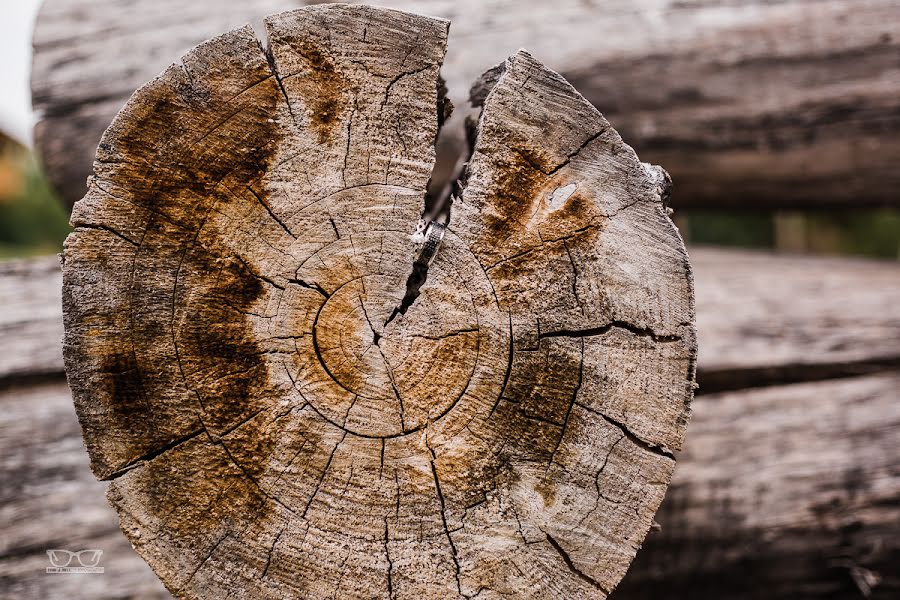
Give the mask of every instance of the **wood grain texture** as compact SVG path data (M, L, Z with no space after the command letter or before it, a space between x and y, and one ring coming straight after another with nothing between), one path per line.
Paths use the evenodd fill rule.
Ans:
M466 179L437 258L415 298L411 295L414 249L409 237L424 209L441 111L439 75L449 22L369 7L328 4L266 17L267 56L248 25L203 43L135 94L102 137L86 197L75 205L63 259L64 359L93 472L111 482L108 495L131 542L174 594L191 599L235 592L247 597L516 597L604 598L622 578L662 501L686 427L694 385L696 357L691 271L681 239L665 212L663 171L643 164L601 115L560 76L521 51L508 61L486 98Z
M691 254L697 281L698 333L701 346L698 381L704 393L766 385L832 378L900 367L900 266L897 262L834 257L818 257L704 248L693 248Z
M605 115L645 160L665 165L677 183L674 205L739 208L897 205L900 181L896 165L900 160L900 29L898 0L792 0L788 1L740 0L729 2L662 0L555 1L525 0L515 3L475 0L395 0L374 3L448 18L454 23L444 73L453 99L461 106L473 78L524 46L550 67L566 75ZM132 92L194 45L224 30L260 20L262 15L299 6L302 0L222 0L186 3L175 0L46 0L38 18L34 39L33 102L41 117L35 140L51 177L70 204L82 197L99 136Z
M150 568L134 551L118 525L118 516L105 499L106 483L99 481L91 474L69 388L63 381L42 384L8 387L0 390L0 474L4 483L0 497L0 518L3 524L3 534L0 538L0 594L3 598L31 599L67 598L89 600L136 598L171 598ZM103 553L99 564L104 567L104 574L48 574L47 549L101 549Z
M55 256L44 259L0 262L0 357L0 382L8 382L18 379L49 377L57 376L62 373L62 355L60 342L63 334L60 296L62 279L58 260Z
M865 581L877 574L870 599L890 600L900 593L897 577L900 476L896 463L900 378L894 373L857 378L702 396L695 399L689 434L665 500L656 517L663 528L650 534L612 598L676 598L762 600L863 598L855 580ZM7 595L16 598L70 598L74 600L159 599L171 597L117 527L118 517L103 496L104 484L91 476L69 390L63 382L43 386L0 390L0 470L7 485L0 501L0 513L7 525L0 546L0 580ZM46 548L103 548L103 576L49 576Z
M627 598L836 598L893 598L900 594L900 535L900 467L896 458L900 442L900 375L896 371L882 375L706 396L696 402L689 437L665 503L657 518L663 529L650 535L616 597Z

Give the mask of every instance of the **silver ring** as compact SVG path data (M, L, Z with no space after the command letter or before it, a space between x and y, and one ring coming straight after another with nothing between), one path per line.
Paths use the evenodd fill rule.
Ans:
M431 265L436 255L444 236L447 225L433 221L427 227L424 235L425 239L415 259L416 264L427 267Z

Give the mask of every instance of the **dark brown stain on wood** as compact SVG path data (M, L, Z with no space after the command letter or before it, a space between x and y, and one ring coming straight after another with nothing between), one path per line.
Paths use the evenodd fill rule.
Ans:
M593 189L583 189L580 185L573 194L559 207L554 209L551 216L552 226L544 228L548 234L542 237L549 239L558 239L562 231L568 234L568 239L577 240L578 243L587 243L587 237L597 242L598 234L605 228L606 222L605 216L601 214L596 201L592 196ZM553 185L546 192L542 200L546 203L550 203L552 194L557 186ZM589 225L591 229L586 229Z
M111 399L107 407L111 414L109 418L131 434L135 440L144 440L144 444L135 446L137 456L154 450L153 445L157 435L154 425L154 419L148 416L147 412L152 410L152 403L132 349L124 345L120 348L103 357L100 363L102 372L105 376L102 381L106 384L105 395Z
M578 383L577 378L579 370L579 340L542 339L536 351L515 351L509 382L504 393L504 398L517 404L519 412L526 419L552 424L558 428L562 427Z
M211 445L211 440L204 433L196 438L165 452L135 474L130 483L130 496L138 489L142 508L158 522L158 534L175 542L198 536L220 535L222 528L231 529L266 515L267 499L249 476L260 470L252 462L231 460L231 449L239 446L245 440L218 441ZM117 486L110 487L110 499L117 505ZM258 432L256 425L249 425L250 429Z
M487 195L491 198L491 210L483 211L487 228L485 239L491 238L491 244L503 243L506 239L517 237L528 226L537 226L541 231L548 230L547 239L559 238L559 232L571 232L580 233L589 224L599 229L603 226L602 215L593 196L594 190L579 186L574 193L559 206L538 216L542 208L547 209L553 193L556 189L573 182L556 174L558 168L538 149L515 145L504 156L495 158L493 172L497 175Z
M255 275L250 264L224 241L225 232L217 232L208 217L215 205L236 201L232 192L256 184L271 164L283 134L278 107L283 97L274 77L264 78L248 92L228 99L193 94L186 74L169 70L170 79L132 105L128 120L144 124L119 131L99 152L112 158L104 176L117 184L127 182L127 200L152 212L138 255L174 257L178 260L157 259L154 264L178 278L174 295L192 299L172 315L173 325L155 331L142 327L136 348L171 347L174 339L180 365L167 368L196 399L196 423L180 422L185 439L147 462L132 478L147 499L143 506L158 519L174 541L262 517L264 507L272 507L258 480L266 472L275 442L266 406L273 394L266 357L255 340L251 316L257 303L269 293L269 286ZM121 345L99 360L110 374L110 408L133 440L147 439L156 422L167 424L172 408L155 403L165 389L181 388L181 384L158 378L146 379L137 363L152 363L152 355L136 362L131 340L122 340ZM169 298L141 298L142 304L160 309L173 301ZM263 201L268 200L264 184L253 186ZM172 442L156 438L156 448ZM153 275L135 272L134 279ZM221 114L234 115L222 123Z
M318 144L326 144L333 141L348 103L349 93L352 86L331 60L320 48L306 40L290 40L291 48L308 63L309 71L292 77L288 88L299 92L309 112L310 127L316 133Z
M492 206L493 210L485 213L485 220L487 227L486 237L502 240L512 235L525 224L533 210L533 204L539 198L547 178L528 157L530 153L521 151L513 151L502 157L496 157L493 173L497 175L489 193L493 201Z
M232 257L223 257L216 254L227 251L220 248L210 249L194 246L185 256L185 261L202 283L192 291L192 299L184 314L184 319L176 334L182 370L188 387L196 393L203 408L204 421L209 429L227 428L261 407L256 405L264 398L268 384L268 368L255 337L248 315L257 301L265 296L266 290L262 281L256 278L243 263Z
M511 381L534 377L537 384L508 388L499 401L492 417L494 435L503 444L498 457L481 473L472 473L472 465L464 465L469 491L479 490L490 491L498 480L519 480L518 468L529 464L539 475L533 490L539 495L545 506L556 504L559 484L558 468L554 467L563 436L575 438L580 437L581 415L575 413L574 401L579 387L580 358L567 349L556 347L542 339L539 349L532 351L517 351Z
M479 504L499 486L508 488L520 477L516 469L524 464L536 465L545 472L534 489L548 506L555 502L556 474L552 466L564 435L578 438L581 425L579 416L573 414L575 396L581 386L581 341L573 339L543 339L534 351L515 351L508 384L486 423L488 435L476 437L483 446L483 452L469 452L462 456L446 456L438 458L436 465L441 476L448 505L471 508Z
M542 339L537 349L528 351L516 350L513 355L509 384L503 393L492 416L492 427L496 437L506 443L504 451L510 459L520 460L549 464L565 433L574 434L575 422L570 418L575 397L580 388L581 356L580 340L558 340Z
M103 164L98 176L120 186L126 185L130 201L190 230L196 230L209 208L217 202L229 202L232 198L219 186L226 178L238 190L237 184L250 184L262 177L283 135L278 112L278 102L283 101L277 82L268 71L258 74L261 81L250 90L231 98L210 98L204 93L197 95L186 90L193 88L188 74L173 66L167 72L168 78L152 83L153 88L128 106L127 119L133 123L141 123L142 127L125 127L107 135L98 150L98 158ZM222 123L222 114L233 115Z

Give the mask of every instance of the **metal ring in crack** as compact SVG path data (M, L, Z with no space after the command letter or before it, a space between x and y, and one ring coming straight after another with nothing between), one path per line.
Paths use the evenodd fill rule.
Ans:
M416 298L415 250L407 235L422 214L438 125L438 74L446 43L447 22L381 9L329 4L267 17L268 56L248 26L204 43L135 94L102 138L88 195L75 206L64 256L65 357L68 375L95 474L111 481L109 496L133 545L173 592L188 599L232 595L255 598L605 597L622 577L651 523L675 467L672 452L682 444L695 375L691 271L680 238L666 215L658 175L644 167L599 113L561 78L521 51L476 84L483 108L462 196L453 202L447 234Z

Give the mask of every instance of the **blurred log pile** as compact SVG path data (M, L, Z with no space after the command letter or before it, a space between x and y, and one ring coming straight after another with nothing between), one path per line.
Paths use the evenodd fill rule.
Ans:
M613 598L673 597L758 599L783 598L895 598L900 591L900 535L900 476L895 455L900 443L900 265L857 260L780 257L763 253L694 249L691 253L696 276L700 384L684 452L680 453L674 479L657 517L662 529L651 533ZM8 308L0 317L0 403L6 416L0 436L0 471L7 484L0 509L8 526L0 546L0 578L14 597L71 597L71 580L45 575L46 548L72 546L105 549L106 576L85 580L82 598L167 597L167 593L118 528L116 513L104 500L105 483L96 481L90 471L58 349L62 333L59 267L53 258L6 263L0 271L0 304ZM31 355L33 368L23 368L23 355ZM704 381L719 392L705 394Z

